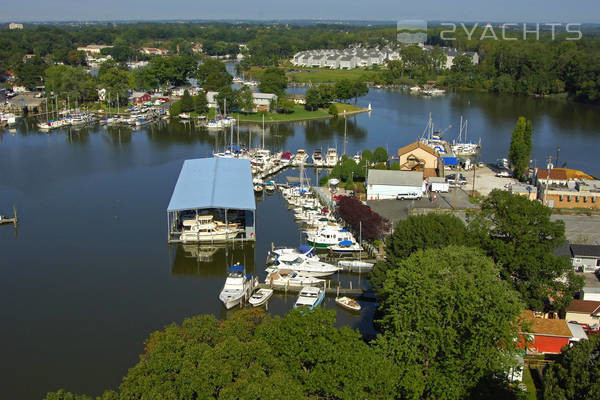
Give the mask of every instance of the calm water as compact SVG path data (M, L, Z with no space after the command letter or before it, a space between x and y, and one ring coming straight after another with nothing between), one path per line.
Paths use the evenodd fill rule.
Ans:
M295 246L302 240L293 218L279 194L257 199L257 243L253 246L222 247L198 253L197 248L166 245L166 208L183 159L208 156L214 148L223 148L225 134L215 135L175 123L140 130L95 128L88 130L39 133L23 124L14 132L0 132L0 211L9 214L13 203L18 205L21 223L17 232L10 226L0 226L0 321L0 341L4 344L0 375L5 398L41 398L47 391L61 388L95 395L107 388L116 388L128 368L135 365L148 333L201 312L227 316L217 298L228 265L239 261L264 278L264 262L270 243ZM430 111L438 127L457 126L461 114L470 120L470 137L482 140L484 161L506 156L511 131L519 114L528 116L534 123L534 157L538 163L560 146L560 162L600 176L597 160L600 119L599 108L560 101L472 94L450 95L434 99L414 97L391 91L375 90L359 101L360 105L372 104L374 112L349 118L347 152L352 154L367 147L385 146L392 152L421 135ZM344 122L336 120L267 126L265 144L275 150L343 148ZM362 315L353 316L338 308L338 324L349 324L367 335L373 335L372 316L376 303L364 302ZM268 310L279 315L292 307L295 296L278 296L272 300ZM241 127L240 142L259 144L262 139L260 126ZM355 275L339 275L345 286L366 284ZM453 127L444 134L451 138L458 133ZM336 309L332 299L327 299L326 307Z

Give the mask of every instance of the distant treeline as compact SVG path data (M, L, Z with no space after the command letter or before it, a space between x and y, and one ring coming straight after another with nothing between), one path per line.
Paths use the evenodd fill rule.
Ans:
M103 50L118 62L149 58L137 51L141 46L166 47L172 54L193 56L192 48L195 43L202 43L205 55L235 55L241 52L245 55L240 70L247 70L252 67L281 65L298 51L310 49L335 48L342 49L354 43L369 47L397 44L395 26L377 26L325 24L302 25L273 24L191 23L135 23L76 26L58 25L36 25L20 30L0 30L0 71L13 70L18 75L33 75L38 71L28 72L33 67L23 67L26 54L32 54L47 65L58 63L74 66L85 65L85 56L75 48L89 44L110 44L115 48ZM518 26L507 34L517 40L496 40L490 37L490 32L481 27L468 31L459 27L450 35L442 35L443 28L434 28L427 31L427 44L479 52L479 65L471 65L465 56L457 57L452 68L448 70L443 69L444 52L435 49L431 52L420 52L410 47L404 49L403 60L379 67L378 82L389 84L414 84L434 80L445 87L525 95L567 94L578 100L596 102L600 100L600 37L597 30L584 30L580 40L566 40L578 36L558 28L554 37L547 29L540 32L539 41L531 32L524 41ZM503 39L499 27L495 32L498 39ZM449 36L455 40L445 40Z

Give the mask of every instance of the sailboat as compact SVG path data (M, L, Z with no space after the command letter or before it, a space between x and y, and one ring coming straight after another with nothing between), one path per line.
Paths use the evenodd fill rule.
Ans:
M447 141L443 140L441 137L440 132L434 130L434 125L432 119L432 115L430 112L428 122L419 140L422 143L432 148L436 151L441 155L446 155L446 146L448 145Z
M454 154L458 156L473 156L477 155L480 149L480 144L469 142L467 138L468 124L468 120L465 119L463 124L463 118L461 115L461 119L459 131L459 135L457 140L453 141L451 148ZM463 131L464 133L464 139L463 136Z

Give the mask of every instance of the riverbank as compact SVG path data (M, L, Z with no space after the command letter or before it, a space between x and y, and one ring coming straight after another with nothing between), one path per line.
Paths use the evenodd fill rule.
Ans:
M310 120L332 118L337 115L330 114L327 109L320 109L313 111L306 110L303 106L298 105L293 108L294 112L288 114L271 112L264 114L264 122L267 123L294 122ZM344 111L347 116L370 111L368 108L362 108L351 104L335 102L331 104L335 105L339 116L343 115ZM239 122L262 123L263 121L263 113L257 113L255 114L239 114Z

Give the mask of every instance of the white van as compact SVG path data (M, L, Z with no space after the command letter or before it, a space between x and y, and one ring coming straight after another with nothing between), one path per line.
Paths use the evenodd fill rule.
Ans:
M410 192L406 192L397 194L396 199L399 200L408 200L421 199L422 197L422 192L411 191Z

